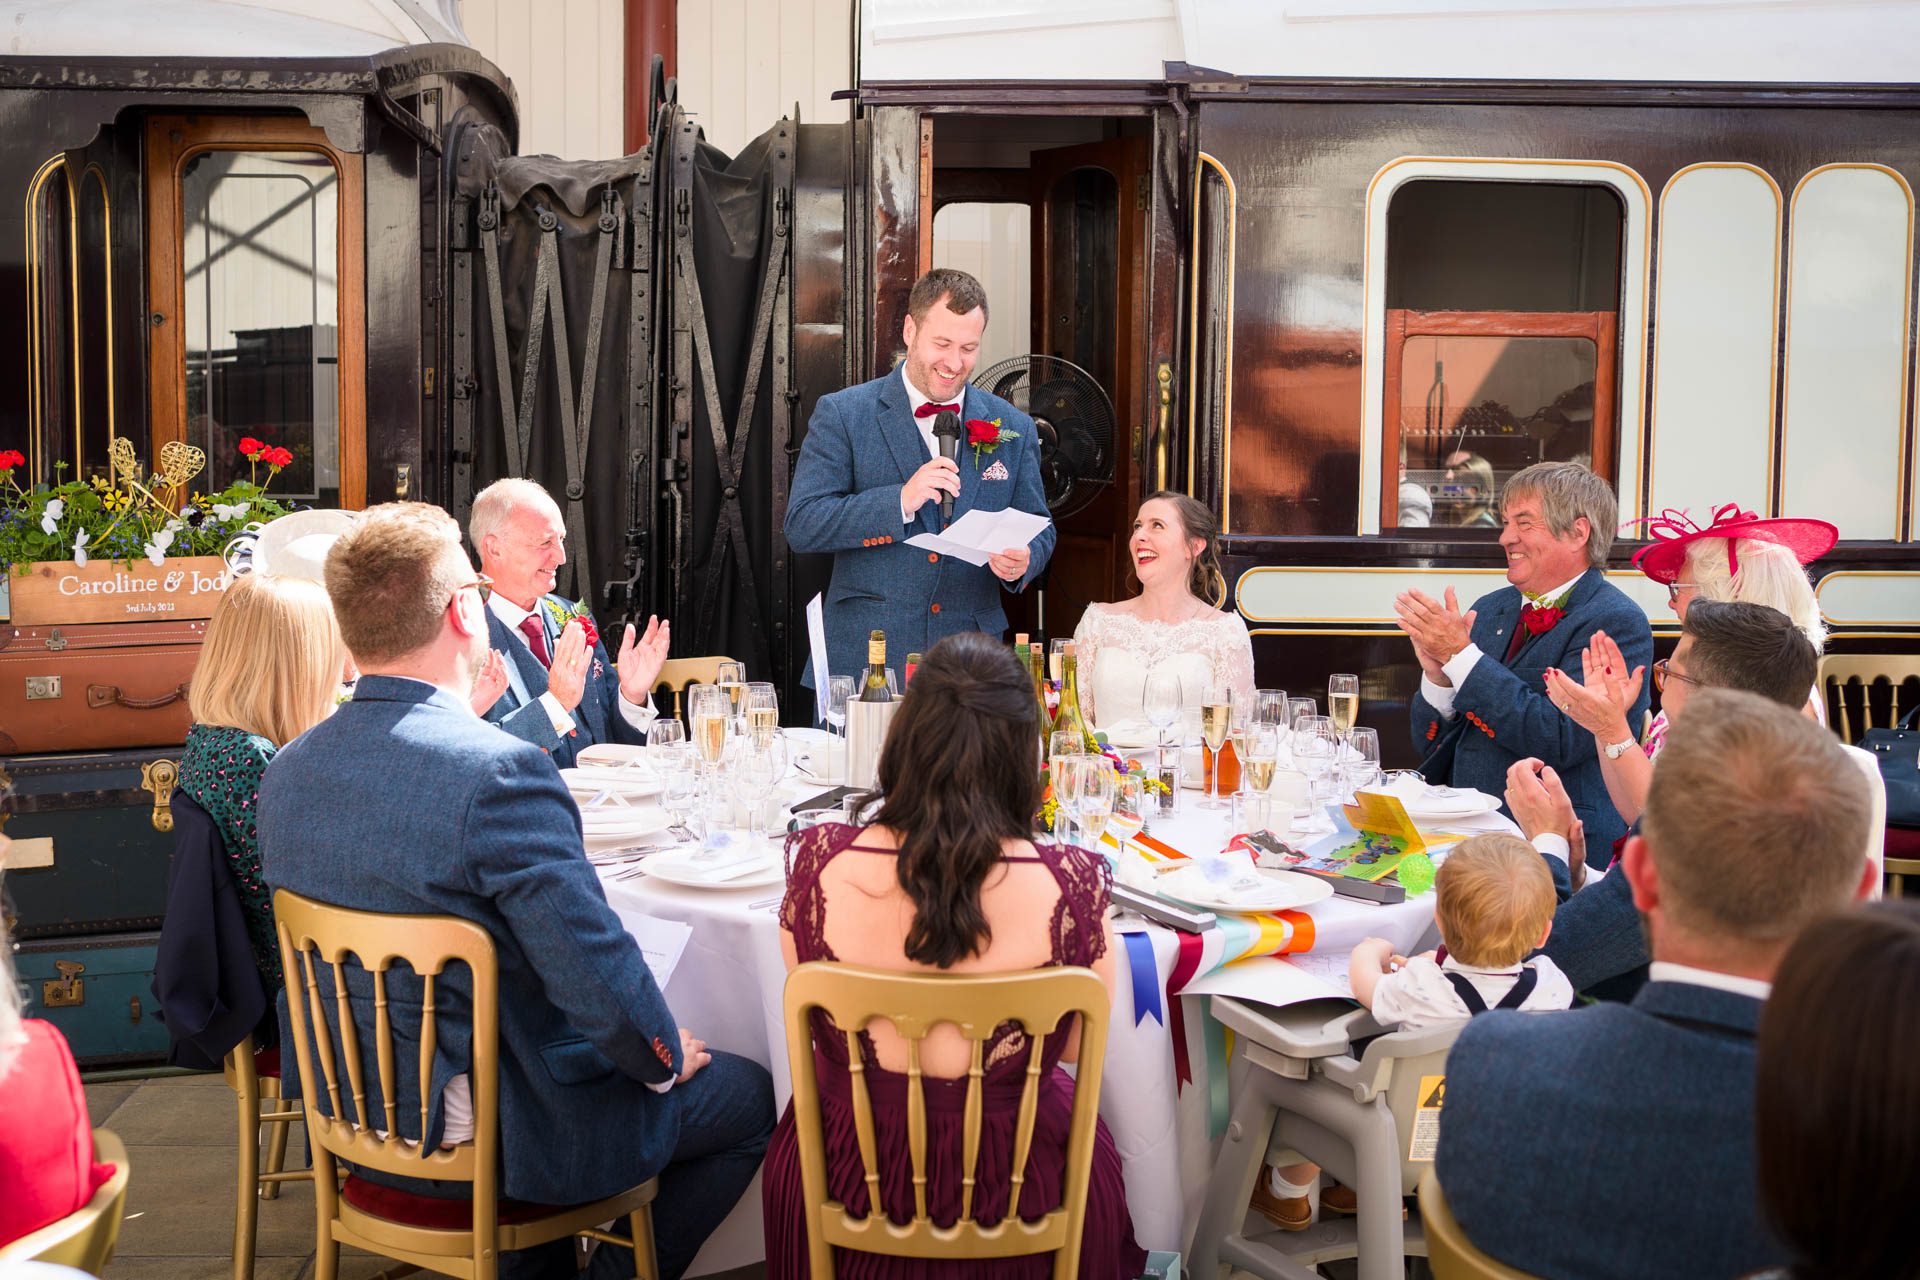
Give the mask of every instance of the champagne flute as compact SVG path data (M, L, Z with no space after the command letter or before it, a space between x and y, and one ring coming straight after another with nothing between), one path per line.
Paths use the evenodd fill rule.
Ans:
M1201 727L1203 743L1210 756L1213 782L1208 799L1201 802L1200 809L1219 810L1227 808L1220 791L1220 753L1227 740L1231 728L1233 701L1231 687L1224 685L1210 685L1203 696L1201 707Z
M672 820L669 831L680 842L692 837L687 822L698 802L699 779L694 752L690 744L678 742L664 745L660 750L662 758L659 769L663 784L661 804Z
M1287 724L1291 731L1298 731L1301 719L1318 716L1318 708L1316 700L1311 697L1290 697L1288 701Z
M1247 790L1264 794L1270 789L1277 765L1279 730L1276 725L1261 723L1252 726L1245 735L1242 762L1242 775Z
M1079 734L1072 730L1062 730L1049 733L1048 748L1048 763L1070 756L1082 754L1084 745Z
M737 721L743 720L745 710L744 697L746 689L746 665L742 662L729 660L718 663L716 671L716 686L726 692L730 701L730 716ZM741 726L735 725L736 732Z
M719 762L725 747L728 721L731 713L731 694L718 686L695 685L688 690L689 719L694 743L701 763L710 768Z
M757 745L764 743L767 735L777 729L779 724L779 710L776 687L770 682L750 682L746 687L745 712L749 728Z
M1147 811L1147 795L1143 778L1132 774L1120 774L1116 772L1115 796L1110 826L1122 846L1144 828Z
M1117 773L1111 761L1100 755L1082 756L1083 765L1076 777L1075 817L1080 830L1082 847L1098 853L1102 836L1113 814L1117 788Z
M1329 677L1328 688L1328 714L1337 732L1344 741L1351 732L1357 720L1360 696L1358 675L1353 674L1334 674Z
M1064 648L1071 642L1071 637L1056 637L1049 641L1047 660L1048 666L1047 677L1057 689L1062 683L1064 678L1063 671Z
M1316 802L1329 791L1328 777L1336 767L1339 742L1330 717L1308 716L1296 722L1292 746L1295 763L1308 775Z
M1056 807L1056 815L1052 834L1056 843L1073 844L1073 832L1074 820L1081 775L1084 771L1087 757L1073 749L1052 755L1049 766L1049 776ZM1071 733L1054 737L1072 737Z
M1253 719L1258 724L1271 726L1283 731L1290 727L1289 698L1286 690L1274 689L1257 689L1255 693Z

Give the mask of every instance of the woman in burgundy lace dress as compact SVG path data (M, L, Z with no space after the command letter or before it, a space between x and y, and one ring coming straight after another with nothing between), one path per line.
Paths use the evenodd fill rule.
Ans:
M1006 648L977 633L942 639L927 655L891 728L878 776L884 799L870 826L820 825L789 840L789 886L780 917L788 965L821 959L901 972L996 974L1067 964L1089 966L1113 989L1116 957L1105 919L1111 877L1104 859L1073 847L1033 844L1028 835L1039 800L1038 727L1030 680ZM1073 1085L1058 1065L1078 1057L1077 1022L1033 1045L1016 1028L1002 1028L988 1044L986 1101L975 1191L976 1218L989 1226L1007 1213L1016 1106L1031 1052L1040 1052L1043 1076L1035 1134L1017 1213L1035 1219L1060 1204ZM959 1216L967 1043L952 1026L940 1026L922 1044L929 1131L928 1204L934 1222L950 1226ZM905 1046L891 1027L877 1022L861 1040L878 1132L881 1202L891 1218L905 1224L914 1213L906 1113ZM1138 1277L1146 1256L1134 1241L1117 1153L1104 1123L1096 1138L1079 1273L1092 1280ZM768 1276L777 1279L807 1276L807 1225L791 1104L767 1150L763 1187ZM849 1101L845 1037L816 1014L815 1037L831 1195L859 1215L869 1208ZM980 1263L939 1263L835 1250L840 1277L928 1277L984 1274ZM1050 1255L991 1264L993 1276L1049 1275Z

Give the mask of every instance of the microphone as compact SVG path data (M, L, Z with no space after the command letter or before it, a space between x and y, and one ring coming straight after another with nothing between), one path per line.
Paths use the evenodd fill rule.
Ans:
M943 410L935 416L932 431L941 457L956 461L961 432L958 415L950 410ZM952 517L953 495L943 492L940 501L940 511L943 524L950 522Z

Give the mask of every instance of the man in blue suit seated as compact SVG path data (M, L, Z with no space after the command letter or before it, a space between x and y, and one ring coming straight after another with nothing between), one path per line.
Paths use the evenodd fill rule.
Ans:
M1507 586L1482 597L1463 615L1450 588L1442 603L1415 589L1396 597L1397 625L1410 636L1424 676L1409 711L1415 747L1427 756L1421 768L1430 781L1502 795L1512 765L1531 756L1555 770L1584 826L1587 863L1605 868L1625 825L1607 795L1590 737L1548 699L1543 680L1547 668L1579 670L1579 656L1595 632L1603 630L1617 642L1629 667L1650 665L1654 646L1645 611L1603 577L1617 519L1616 498L1606 482L1578 463L1538 463L1514 475L1501 495L1501 546L1507 558ZM1630 724L1640 724L1650 697L1642 688L1633 705ZM1566 867L1554 872L1563 899L1569 890Z
M1532 1275L1628 1280L1740 1276L1788 1261L1759 1218L1753 1165L1755 1034L1774 969L1805 925L1867 892L1872 872L1860 858L1868 827L1869 792L1861 773L1826 730L1795 712L1749 693L1701 689L1669 735L1652 782L1640 835L1629 837L1614 875L1624 875L1651 938L1651 980L1633 1001L1552 1013L1490 1012L1463 1029L1450 1055L1436 1171L1462 1228L1485 1253Z
M554 593L558 570L567 560L565 521L557 505L542 487L528 479L497 480L476 496L469 519L469 537L492 589L486 601L489 645L502 656L507 685L485 718L551 754L559 767L572 767L580 750L599 742L644 743L654 716L650 694L670 647L669 624L653 617L642 636L626 625L616 664L601 640L589 610Z
M968 385L987 321L987 298L978 280L963 271L942 268L930 271L913 286L903 327L907 355L898 369L872 381L821 397L815 407L794 473L784 528L794 551L834 554L834 568L824 605L830 672L854 675L864 668L869 632L885 630L894 666L909 652L925 652L944 636L973 630L1001 636L1008 627L1000 592L1022 592L1045 568L1056 534L1050 523L1024 545L1002 548L982 567L907 544L909 537L944 529L939 500L950 495L954 521L973 511L1019 510L1044 517L1049 515L1039 471L1039 443L1032 419L1004 400ZM942 457L933 430L942 409L956 413L962 430L957 459Z
M454 915L483 925L493 938L499 969L499 1107L502 1193L515 1200L564 1205L608 1196L657 1175L661 1180L653 1215L662 1272L677 1277L748 1186L761 1160L775 1119L769 1073L755 1063L707 1047L676 1022L636 944L609 907L583 850L579 813L542 751L475 718L465 696L487 653L487 612L453 520L438 508L405 502L373 508L327 555L326 582L347 645L362 673L352 700L278 754L260 789L258 824L264 876L271 887L361 911ZM471 1026L462 1024L469 997L456 970L445 981L427 1132L403 1119L404 1135L438 1145L471 1136ZM502 1276L572 1276L572 1245L565 1241L506 1257ZM632 1275L632 1252L610 1246L596 1255L594 1275ZM463 1194L437 1184L362 1172L356 1176L426 1196ZM349 984L363 1038L370 1036L376 1010L363 976ZM399 1116L419 1116L417 1071L401 1067Z

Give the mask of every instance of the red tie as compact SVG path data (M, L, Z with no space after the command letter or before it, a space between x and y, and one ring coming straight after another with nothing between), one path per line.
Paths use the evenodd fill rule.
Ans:
M525 636L533 654L543 667L550 667L550 658L543 626L537 614L528 614L519 625L519 629Z
M914 411L914 415L917 419L931 417L946 411L958 413L962 405L958 402L946 404L937 404L929 402L921 405Z

